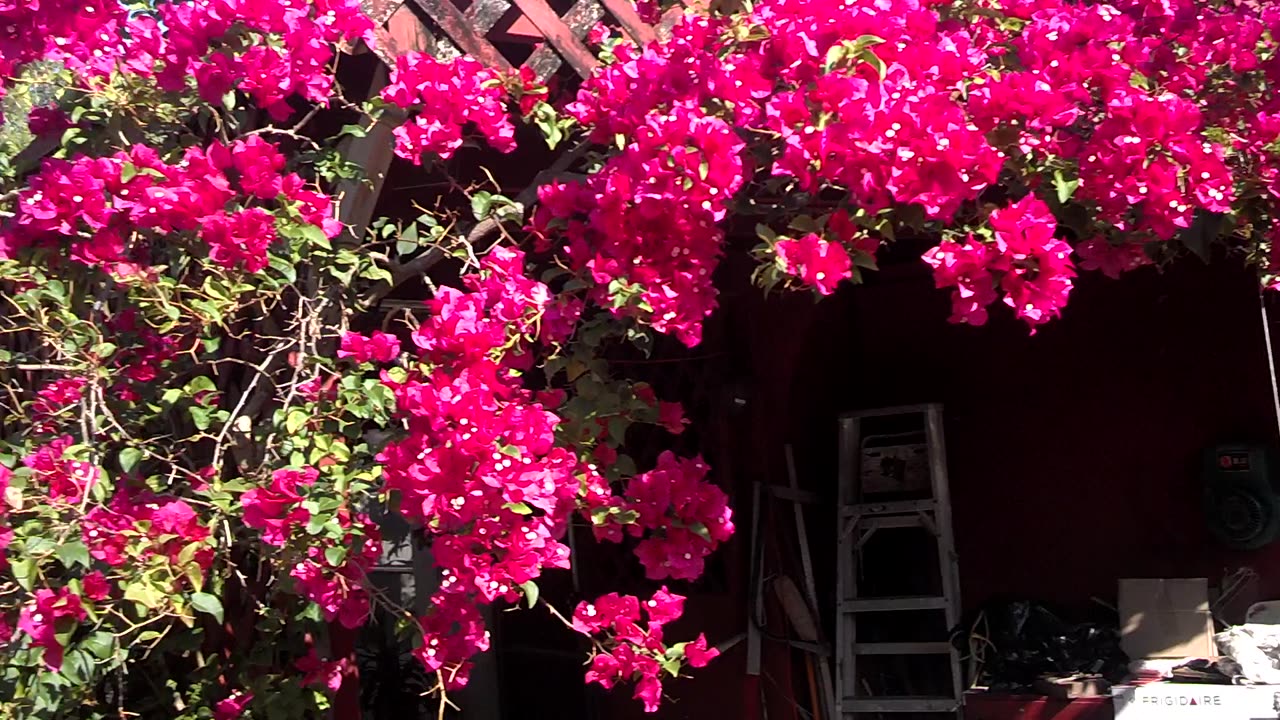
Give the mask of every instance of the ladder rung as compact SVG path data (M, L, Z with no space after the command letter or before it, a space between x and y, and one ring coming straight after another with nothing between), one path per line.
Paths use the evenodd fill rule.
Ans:
M928 527L932 527L932 520L919 514L891 516L860 518L856 524L860 530Z
M856 655L915 655L950 654L954 647L948 642L940 641L932 642L888 642L866 643L854 643L852 652Z
M808 491L782 486L771 485L766 487L771 495L779 499L805 504L814 504L819 502L820 498L817 492Z
M877 503L862 503L850 505L843 508L842 513L846 518L854 515L865 516L893 515L926 512L934 512L937 504L932 500L921 500L919 501L897 501Z
M923 414L932 409L942 409L939 404L920 404L876 409L859 410L845 413L839 417L843 419L857 419L903 415Z
M948 604L945 597L927 596L905 596L901 597L863 598L844 600L840 605L841 612L852 613L895 611L938 610L946 609Z
M883 697L870 697L844 698L841 703L841 710L845 713L872 713L876 712L895 713L919 712L924 713L940 713L953 712L959 708L960 704L955 698L922 696L885 696Z

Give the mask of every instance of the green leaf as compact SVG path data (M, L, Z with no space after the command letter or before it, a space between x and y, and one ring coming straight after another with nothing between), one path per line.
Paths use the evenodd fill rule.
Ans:
M118 347L114 344L109 342L104 342L95 346L92 351L95 356L99 359L106 359L113 355L116 351Z
M1060 169L1054 172L1054 186L1057 193L1057 197L1060 204L1065 204L1070 200L1080 183L1078 179L1072 180L1067 180Z
M285 422L285 429L291 435L297 434L305 424L309 421L310 417L303 409L295 408L288 412Z
M325 248L332 248L331 241L321 228L317 226L309 224L301 224L299 227L299 232L304 239L313 244Z
M324 551L325 558L329 565L333 567L340 567L346 559L347 551L345 547L337 546L331 546Z
M493 196L489 193L485 191L479 191L472 196L471 201L471 207L476 220L481 220L489 215L493 202Z
M115 645L114 637L109 633L100 631L86 637L80 645L98 659L103 660L109 658L113 654Z
M1195 214L1192 224L1179 233L1178 238L1180 242L1203 261L1207 262L1211 259L1212 245L1217 238L1221 235L1226 223L1225 215L1198 209Z
M357 138L362 138L367 136L367 130L362 126L354 124L350 124L342 127L339 132L340 135L350 135Z
M828 51L825 60L825 67L829 69L834 67L845 59L849 50L848 46L844 43L839 43L831 47Z
M636 461L629 455L618 455L618 459L613 461L613 470L624 478L629 477L636 474Z
M210 594L202 592L196 592L191 597L191 604L196 610L210 615L221 624L224 619L224 612L222 604L218 598Z
M291 283L296 282L297 278L296 270L293 263L285 258L275 255L269 255L269 266L281 275L286 282Z
M520 502L516 503L508 503L503 506L506 509L521 515L530 515L534 511L525 503Z
M154 586L142 581L136 581L127 586L124 593L124 598L138 604L145 610L151 610L160 606L166 598ZM140 612L141 616L148 613Z
M69 569L73 568L77 564L85 568L89 567L91 560L87 547L82 542L77 541L64 544L58 547L55 552L62 564Z
M852 45L855 50L863 50L870 47L885 43L884 39L874 35L867 34L861 36L854 40Z
M36 569L34 561L29 558L19 558L11 561L10 566L13 576L22 587L28 591L32 590Z
M125 162L122 167L120 178L121 182L126 183L130 182L137 175L138 171L137 167L132 162Z
M197 429L203 431L208 429L211 423L209 410L196 406L191 406L189 410L192 420Z
M536 583L532 580L521 583L520 587L523 592L528 608L533 608L537 603L539 596L539 589Z
M122 471L129 474L137 465L142 456L142 451L134 447L127 447L120 451L118 460Z
M674 677L679 675L679 671L681 667L681 663L679 659L665 659L661 661L662 669Z

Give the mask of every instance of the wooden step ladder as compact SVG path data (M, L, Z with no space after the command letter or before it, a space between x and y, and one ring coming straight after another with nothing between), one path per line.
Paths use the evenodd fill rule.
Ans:
M880 713L959 713L963 689L960 654L946 635L960 620L958 569L953 541L941 406L930 404L848 413L839 419L839 519L836 649L836 686L840 720L851 720ZM936 540L938 568L937 594L893 597L864 597L859 594L859 575L868 541L880 531L886 544L900 528L925 528ZM934 696L871 695L858 672L860 657L873 656L935 655L948 657L951 693ZM858 617L887 613L928 613L945 621L943 635L928 641L858 642Z

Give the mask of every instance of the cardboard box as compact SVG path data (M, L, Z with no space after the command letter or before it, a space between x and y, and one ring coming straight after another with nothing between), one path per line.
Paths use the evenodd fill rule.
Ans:
M1119 581L1119 610L1121 622L1121 647L1131 659L1176 658L1211 658L1217 655L1212 617L1209 608L1207 579L1123 579Z
M1197 718L1204 720L1274 720L1280 716L1280 688L1273 686L1242 686L1176 683L1154 683L1140 686L1115 686L1112 695L1116 720L1189 720Z

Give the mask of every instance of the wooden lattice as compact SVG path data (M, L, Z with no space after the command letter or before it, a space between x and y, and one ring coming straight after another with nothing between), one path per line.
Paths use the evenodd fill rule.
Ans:
M641 46L662 35L683 9L670 10L657 27L643 21L629 0L566 0L557 4L568 7L559 12L546 0L363 0L363 9L376 25L374 51L389 65L396 57L411 51L427 52L445 58L465 53L493 68L509 70L518 66L529 67L541 79L549 78L567 64L579 77L588 77L599 62L584 40L590 29L602 20L619 28Z

